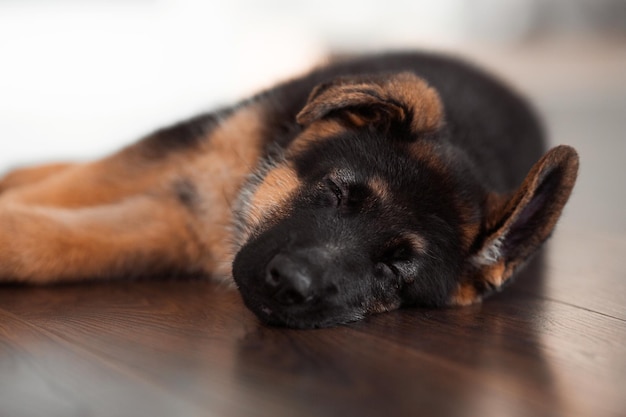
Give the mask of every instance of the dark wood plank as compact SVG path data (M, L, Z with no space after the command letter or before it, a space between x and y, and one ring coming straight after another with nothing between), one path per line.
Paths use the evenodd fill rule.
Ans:
M564 230L555 236L554 242L548 248L549 259L547 263L547 275L544 296L596 311L626 321L626 306L625 302L626 282L626 238L606 233L596 233L577 231Z
M559 229L549 242L543 253L539 256L541 267L535 266L516 279L507 291L524 291L539 297L597 312L626 322L626 307L624 300L626 289L626 239L606 234Z
M115 363L102 361L95 355L77 345L68 344L54 334L46 331L5 311L0 310L0 415L9 417L27 417L31 416L66 417L96 415L119 416L158 416L191 415L200 411L189 404L176 398L169 393L128 372L129 368L121 368Z
M415 415L417 409L431 415L504 415L536 416L549 415L620 415L625 406L620 385L626 373L623 323L589 311L513 291L500 294L483 305L465 309L435 310L410 310L381 315L350 326L314 331L298 331L263 327L241 304L238 294L205 282L118 283L38 289L16 288L0 292L0 306L59 341L149 383L192 409L199 408L210 414L239 416L346 415ZM94 386L75 389L101 393L100 370L80 364L81 372L94 373ZM144 400L140 397L126 406L142 410ZM129 377L130 392L142 384ZM37 358L47 364L46 355Z

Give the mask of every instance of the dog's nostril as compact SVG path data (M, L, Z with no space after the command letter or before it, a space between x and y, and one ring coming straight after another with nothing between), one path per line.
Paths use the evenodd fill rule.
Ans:
M276 287L280 284L281 278L281 276L277 268L273 267L269 269L266 277L266 281L270 286L274 287Z
M286 305L300 304L309 301L312 297L311 281L306 275L298 274L282 277L284 278L278 286L274 298L280 303Z
M298 262L283 254L279 254L274 257L267 266L265 280L268 285L275 290L273 297L280 303L289 305L306 302L313 297L312 281L306 266Z
M333 284L331 284L324 288L324 295L329 296L333 296L337 295L339 291L337 286Z
M284 289L275 294L275 298L281 303L287 305L298 304L303 302L307 299L299 292L291 289Z

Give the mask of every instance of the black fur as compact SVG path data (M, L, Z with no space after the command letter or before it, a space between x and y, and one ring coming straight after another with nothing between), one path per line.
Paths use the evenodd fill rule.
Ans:
M139 149L144 157L155 159L163 158L173 152L196 147L208 138L212 130L218 125L220 118L232 112L232 110L221 110L213 113L196 116L192 118L158 130L145 138L141 141Z

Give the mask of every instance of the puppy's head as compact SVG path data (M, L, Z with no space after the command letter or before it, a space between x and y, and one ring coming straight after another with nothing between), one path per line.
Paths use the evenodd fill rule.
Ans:
M233 274L247 306L267 323L303 328L328 326L360 319L367 315L410 305L437 306L470 304L499 289L550 234L575 182L578 160L575 150L565 146L553 149L534 166L519 189L508 196L490 193L474 178L471 164L452 148L436 139L443 120L443 109L437 93L422 80L409 72L391 75L344 78L316 87L297 119L304 129L281 156L266 165L249 187L239 210L239 251L234 259Z

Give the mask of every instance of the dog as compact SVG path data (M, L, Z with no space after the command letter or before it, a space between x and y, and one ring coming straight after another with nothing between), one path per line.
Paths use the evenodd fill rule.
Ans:
M575 184L580 159L573 148L561 145L545 152L541 125L531 107L507 86L473 66L455 58L432 54L407 52L372 55L337 60L230 107L220 109L154 132L117 153L91 163L55 164L19 169L7 174L0 182L0 281L33 284L176 275L200 275L235 283L247 307L264 323L299 328L326 327L359 320L366 316L409 306L441 307L470 305L503 288L550 235Z

